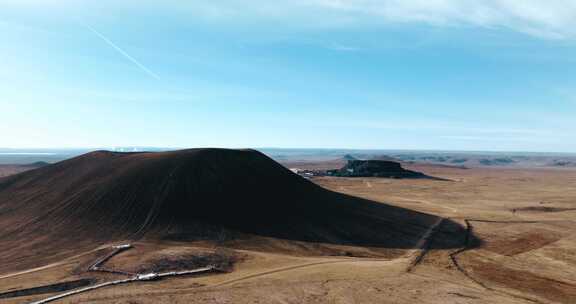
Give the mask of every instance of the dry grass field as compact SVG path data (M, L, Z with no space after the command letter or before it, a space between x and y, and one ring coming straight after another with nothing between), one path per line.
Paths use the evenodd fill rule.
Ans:
M330 190L438 216L440 220L426 228L412 248L355 248L345 245L328 245L248 235L233 239L180 241L174 240L142 239L133 243L134 248L113 256L105 265L111 269L133 272L144 267L157 267L162 259L176 260L218 251L233 257L233 266L225 271L208 274L173 277L157 281L137 282L103 288L62 299L56 303L382 303L504 303L576 303L576 169L463 169L424 165L407 168L451 181L405 179L316 177L313 182ZM54 291L2 298L2 293L86 278L91 278L101 282L124 278L121 274L91 272L86 271L90 264L110 251L109 244L31 269L0 272L0 303L27 303L58 294ZM461 246L441 245L443 218L462 224ZM299 163L285 166L319 168L323 165ZM481 244L472 244L472 235L480 239ZM42 247L35 253L42 255Z

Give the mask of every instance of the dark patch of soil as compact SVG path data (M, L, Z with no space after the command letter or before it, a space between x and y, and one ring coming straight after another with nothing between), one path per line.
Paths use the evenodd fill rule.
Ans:
M526 207L514 209L516 211L524 211L543 212L558 212L571 211L576 210L576 208L567 208L555 207L535 206L529 206L531 207Z
M229 249L218 249L211 252L203 252L174 256L166 256L148 261L143 264L138 268L137 273L147 273L152 272L159 273L173 271L191 270L211 266L215 266L217 270L225 272L231 272L237 262L243 258L242 256Z
M514 235L507 236L504 238L497 238L493 240L490 238L484 243L483 248L492 252L508 256L511 256L525 252L538 249L555 242L562 238L561 234L546 230L536 230L535 230Z
M61 292L86 286L96 283L96 279L80 279L78 280L70 281L42 286L12 291L0 293L0 299L25 296L36 295L50 293Z
M454 292L449 292L448 294L454 295L459 297L473 299L479 299L479 297L472 296L463 294L462 293Z
M473 257L468 257L466 263L466 267L471 269L475 277L483 282L489 282L490 285L494 284L507 287L528 294L533 294L553 302L566 303L571 303L576 297L576 286L550 278L539 275L533 272L519 270L510 268L496 262L488 261Z

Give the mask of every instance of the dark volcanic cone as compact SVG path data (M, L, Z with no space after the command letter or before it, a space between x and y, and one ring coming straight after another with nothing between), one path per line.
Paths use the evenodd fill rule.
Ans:
M217 227L249 234L301 241L394 248L411 248L438 218L430 215L348 196L326 190L293 173L261 153L252 150L192 149L172 152L146 153L117 153L102 151L95 152L0 180L0 249L0 273L12 263L49 255L64 257L113 241L128 239L188 239L192 236L208 236L211 229ZM436 247L458 247L464 233L458 224L446 222L443 236Z

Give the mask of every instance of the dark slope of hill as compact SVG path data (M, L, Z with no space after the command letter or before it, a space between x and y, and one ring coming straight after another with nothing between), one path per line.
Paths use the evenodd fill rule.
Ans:
M10 248L0 253L0 271L21 268L23 261L34 259L38 264L78 253L79 249L86 250L107 242L128 239L177 239L212 238L214 229L225 229L263 236L301 241L394 248L411 248L438 218L433 216L348 196L326 190L298 176L259 152L251 150L193 149L171 152L145 153L116 153L104 151L94 152L58 163L5 178L0 181L0 248ZM436 247L458 247L464 233L459 225L446 220Z
M3 177L15 174L34 169L48 165L48 163L42 162L33 162L35 163L25 164L0 164L0 178Z

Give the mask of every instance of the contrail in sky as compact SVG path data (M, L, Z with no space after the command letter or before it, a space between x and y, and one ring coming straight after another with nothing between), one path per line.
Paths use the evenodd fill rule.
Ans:
M92 27L87 24L84 24L84 26L101 39L117 51L127 59L131 61L133 63L143 71L150 76L160 81L160 77L137 60L114 43L109 39Z

